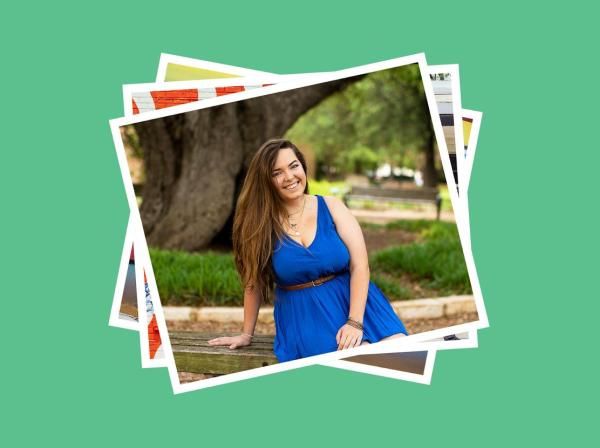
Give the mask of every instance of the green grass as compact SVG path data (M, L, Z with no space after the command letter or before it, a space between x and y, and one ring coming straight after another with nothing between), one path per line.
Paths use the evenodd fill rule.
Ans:
M154 270L156 274L160 297L164 305L192 305L197 306L210 305L215 306L240 305L242 300L242 290L238 274L231 254L219 254L211 252L201 253L191 253L151 249L150 254Z
M398 300L408 300L414 298L412 291L408 288L404 287L402 284L392 277L382 272L372 273L371 274L371 281L376 284L389 300L393 301Z
M418 297L415 292L415 287L427 293L430 297L472 293L455 224L444 222L421 220L413 221L395 221L384 226L371 224L362 225L366 228L401 229L417 235L416 241L410 244L392 247L373 253L370 257L371 279L384 293L391 300L406 300ZM212 252L196 253L151 249L150 253L163 305L216 306L242 306L243 293L232 255Z
M440 222L414 221L403 221L388 224L388 228L401 228L408 231L415 231L419 233L418 241L411 244L389 248L375 253L370 259L371 270L375 272L382 272L397 278L402 275L407 275L416 280L425 288L436 290L440 295L465 294L472 292L460 242L455 224Z
M383 225L382 224L362 223L360 227L376 229L383 228L393 230L403 230L412 233L416 233L423 236L424 232L428 231L434 227L437 228L444 228L451 232L456 228L456 224L442 221L434 221L422 219L418 220L401 220L393 221Z
M342 181L331 182L326 180L318 181L314 179L309 179L308 183L309 185L309 190L310 194L324 196L336 196L342 198L345 192L349 191L350 188L348 184Z

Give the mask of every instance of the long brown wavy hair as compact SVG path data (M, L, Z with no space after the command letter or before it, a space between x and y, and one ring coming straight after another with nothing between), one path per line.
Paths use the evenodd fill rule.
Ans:
M232 240L236 267L245 288L251 287L256 290L264 301L270 301L271 293L274 283L274 276L271 265L272 254L277 240L281 240L285 232L281 220L286 210L273 182L272 174L279 151L283 149L292 149L307 175L307 168L304 156L291 141L283 139L272 139L265 142L258 150L251 161L238 199L234 217ZM304 192L308 194L308 180Z

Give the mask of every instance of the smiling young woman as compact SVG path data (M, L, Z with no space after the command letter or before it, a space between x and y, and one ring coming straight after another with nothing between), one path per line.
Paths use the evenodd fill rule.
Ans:
M275 294L274 315L276 329L274 352L280 362L311 356L405 335L406 330L381 291L369 281L368 257L360 226L345 205L336 198L309 195L306 163L303 155L293 143L285 139L268 140L258 151L251 162L236 208L233 230L233 245L236 265L244 286L244 331L238 336L217 338L208 342L212 345L227 345L232 349L251 344L261 302L269 297L274 285Z

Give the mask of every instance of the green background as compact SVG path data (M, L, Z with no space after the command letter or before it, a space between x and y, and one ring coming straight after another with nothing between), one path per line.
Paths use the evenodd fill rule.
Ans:
M1 19L2 57L1 233L2 355L2 437L20 445L45 444L57 439L66 445L145 445L316 446L502 445L528 443L551 445L597 440L597 388L598 256L598 143L596 138L598 102L597 13L573 1L559 10L547 3L496 3L414 2L409 4L326 2L256 2L240 5L192 2L180 5L112 2L96 4L5 6ZM154 81L160 51L279 73L334 70L424 51L431 64L460 63L463 107L485 111L470 190L473 249L492 327L479 333L480 349L439 352L431 387L317 366L174 396L165 369L141 370L137 334L107 326L128 210L107 120L122 115L121 84Z

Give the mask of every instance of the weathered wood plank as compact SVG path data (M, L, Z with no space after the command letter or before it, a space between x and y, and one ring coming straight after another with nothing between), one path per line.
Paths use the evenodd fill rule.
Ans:
M208 341L193 339L179 339L171 340L171 346L179 345L183 345L201 347L217 347L208 344ZM270 341L253 341L249 347L252 347L253 350L258 349L265 347L272 350L273 344L272 338Z
M215 350L221 348L227 348L229 346L218 345L220 346L210 345L205 341L192 340L184 339L171 340L172 347L179 346L184 346L193 347L200 352L204 352L208 350ZM269 342L266 341L262 342L254 342L250 345L242 347L239 350L245 351L244 350L252 352L259 350L272 350L273 346L273 342L272 340Z
M221 337L225 337L239 335L239 333L208 333L192 331L170 331L169 336L171 340L176 339L186 339L203 341L207 341L214 338ZM253 338L253 342L261 341L262 342L270 342L272 343L274 339L274 335L255 335Z
M237 372L266 366L276 364L277 360L272 352L269 354L241 354L236 350L230 350L228 354L219 352L199 354L194 352L178 351L174 351L174 356L177 369L180 372L184 372L208 374L219 375Z
M218 354L225 356L239 357L259 355L260 356L271 356L273 353L272 348L258 348L254 347L250 348L251 346L234 349L230 349L226 346L207 346L203 347L183 345L172 346L174 352L188 353L195 354L199 356Z
M208 340L219 337L233 336L226 334L208 334L193 332L174 332L170 334L171 345L183 345L198 346L215 347L208 344ZM269 335L258 335L253 338L252 343L249 347L253 350L265 347L272 349L274 337Z
M228 346L210 346L207 341L216 337L230 336L234 335L180 331L169 333L177 370L181 372L221 375L274 364L278 362L273 352L273 343L274 337L270 335L256 335L251 345L229 350Z

